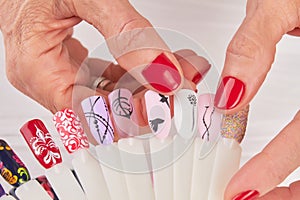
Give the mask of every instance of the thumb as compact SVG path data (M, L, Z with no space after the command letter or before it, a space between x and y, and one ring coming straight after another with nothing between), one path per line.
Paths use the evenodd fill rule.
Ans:
M242 198L245 196L256 196L260 194L260 197L273 189L300 165L300 154L298 153L300 148L300 137L299 133L300 127L300 110L294 118L278 135L264 150L253 158L241 168L231 180L226 190L225 195L226 200L238 199L252 199L250 198Z
M150 89L153 89L161 93L170 94L172 93L181 87L183 83L183 73L179 63L168 47L152 26L150 22L138 13L127 0L99 0L91 1L81 0L79 1L73 0L75 9L78 16L92 24L102 33L105 38L110 51L121 67L128 71L132 75L141 83Z
M221 110L230 110L230 112L235 112L248 104L257 92L265 79L268 72L273 62L277 44L284 34L294 29L299 24L298 12L300 5L299 0L286 1L276 0L267 0L263 1L255 0L249 0L247 7L247 14L245 19L230 43L227 50L225 63L218 89L217 90L215 100L215 106Z

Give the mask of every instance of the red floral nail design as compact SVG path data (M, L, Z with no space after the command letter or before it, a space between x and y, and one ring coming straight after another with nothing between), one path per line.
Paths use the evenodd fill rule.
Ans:
M79 119L73 110L69 109L65 109L61 111L59 111L54 115L53 119L55 126L61 137L61 139L64 145L69 153L72 153L81 148L89 148L89 144L88 139L84 132L83 128L79 120Z
M32 151L34 155L40 163L41 165L47 169L50 168L55 165L62 162L62 158L59 149L54 142L50 134L41 120L37 119L36 119L29 121L23 125L20 131Z

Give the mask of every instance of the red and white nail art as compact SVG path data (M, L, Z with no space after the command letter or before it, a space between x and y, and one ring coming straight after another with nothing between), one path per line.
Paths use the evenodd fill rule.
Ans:
M41 165L47 169L50 168L55 165L62 162L62 158L58 147L54 142L50 134L42 121L38 119L34 119L34 120L29 121L22 126L20 130L20 131L30 148L34 155L40 163Z
M169 97L168 97L150 90L145 93L145 97L146 107L148 119L149 124L152 131L158 138L164 138L168 136L171 127L171 123L170 104Z
M78 117L73 110L67 108L61 111L59 111L54 115L53 120L56 128L58 132L65 147L69 153L72 153L79 149L89 148L89 144L88 139L85 133L80 121Z

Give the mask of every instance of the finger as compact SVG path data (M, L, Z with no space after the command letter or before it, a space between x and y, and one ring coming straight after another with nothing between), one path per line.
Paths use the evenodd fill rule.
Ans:
M74 14L94 25L104 36L111 52L122 68L129 72L142 84L149 88L165 94L171 94L183 86L183 73L179 63L168 47L152 26L150 22L140 15L132 6L128 1L110 1L106 0L94 1L76 1L74 0L69 7L73 9ZM154 76L154 74L159 74L159 76Z
M298 181L293 183L288 187L280 187L276 188L268 193L262 197L257 200L272 200L277 199L288 200L294 200L299 199L300 195L300 181Z
M215 106L221 110L227 110L233 113L249 104L249 103L256 93L262 84L273 62L276 48L276 45L283 35L297 27L299 22L298 15L298 10L299 6L296 0L291 1L271 0L267 0L263 1L258 1L252 4L248 4L248 9L252 9L246 17L230 43L227 50L225 63L221 78L220 84L216 93L215 102Z
M230 200L236 195L240 193L245 191L254 190L258 191L262 195L263 195L274 188L280 183L292 172L299 166L300 162L300 154L296 152L298 152L300 148L300 136L299 132L300 128L300 110L298 112L292 121L280 132L276 138L272 140L262 152L257 155L244 165L237 174L233 177L228 186L226 190L225 197L226 200Z
M183 73L185 78L190 81L196 85L203 79L209 70L211 66L208 61L208 60L201 56L199 56L195 54L187 54L187 52L181 52L183 51L179 52L175 52L175 56L177 57L178 61L182 67Z

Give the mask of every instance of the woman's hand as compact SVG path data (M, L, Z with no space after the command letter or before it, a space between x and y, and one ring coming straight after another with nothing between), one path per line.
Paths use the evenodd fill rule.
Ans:
M188 80L191 89L195 89L195 85L199 80L199 70L182 67L176 58L152 27L152 25L133 8L127 0L97 0L92 1L80 0L33 0L29 1L21 0L12 1L0 0L0 27L4 37L6 50L6 66L8 79L17 89L38 102L53 113L64 108L77 106L82 99L95 93L91 86L95 77L99 77L103 71L103 66L111 65L105 73L111 81L116 82L126 71L130 71L135 79L147 88L166 94L172 94L184 85L184 77ZM95 26L105 38L112 54L118 62L119 66L114 66L106 61L97 61L99 65L93 65L90 59L86 59L89 51L77 40L72 37L73 27L84 20ZM153 76L157 68L152 67L151 63L162 54L166 56L159 60L163 64L169 61L174 64L165 64L160 67L160 76ZM101 90L99 94L107 94ZM81 91L76 93L74 98L74 91ZM159 77L153 81L153 77Z
M225 64L221 77L220 85L216 93L215 106L221 110L229 112L235 112L248 105L261 86L270 69L274 59L277 44L285 33L300 36L300 0L249 0L247 6L247 12L246 17L228 47ZM243 166L239 172L235 175L229 184L225 193L225 200L250 200L259 197L259 199L298 199L300 196L300 186L299 182L294 183L288 188L277 188L275 187L300 165L300 137L299 133L300 127L300 113L298 113L289 125L279 133L277 137L260 153Z

